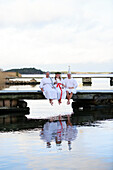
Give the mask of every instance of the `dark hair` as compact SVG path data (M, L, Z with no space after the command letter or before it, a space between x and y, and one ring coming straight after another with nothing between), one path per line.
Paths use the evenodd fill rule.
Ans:
M61 72L55 72L55 74L61 74Z
M59 76L60 81L61 80L61 76ZM56 73L55 76L55 81L57 77L56 78Z

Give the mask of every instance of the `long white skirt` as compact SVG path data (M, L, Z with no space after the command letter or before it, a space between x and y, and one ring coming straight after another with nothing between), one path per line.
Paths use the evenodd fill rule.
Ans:
M57 99L57 90L53 88L49 85L46 85L44 88L44 92L43 93L45 97L45 98L50 99Z
M61 95L61 91L59 87L56 88L57 92L57 99L59 100L61 96L61 99L65 99L66 97L66 89L62 89L62 98Z

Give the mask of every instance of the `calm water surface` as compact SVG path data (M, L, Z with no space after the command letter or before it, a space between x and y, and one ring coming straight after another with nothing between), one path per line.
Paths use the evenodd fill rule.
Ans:
M0 133L0 144L1 148L0 155L0 168L3 169L79 169L89 170L92 169L113 170L113 120L107 120L105 121L99 121L97 126L93 127L83 126L76 126L77 131L77 135L71 143L70 147L67 140L62 140L62 143L60 145L56 144L54 138L51 142L51 147L48 147L46 140L43 140L40 135L41 129L28 130L24 131L20 131L4 133Z
M7 132L2 131L0 134L0 169L75 169L88 170L92 169L113 170L113 109L91 110L78 111L73 114L71 109L67 107L68 108L61 107L60 111L56 110L58 109L57 103L54 103L53 110L51 110L47 100L35 101L28 100L28 104L31 108L31 113L27 116L28 120L40 120L40 125L38 122L36 128L24 130L20 130ZM65 106L65 100L63 104Z
M89 110L82 110L76 111L73 115L72 112L73 112L71 107L66 105L66 101L64 99L61 106L58 105L57 101L54 102L54 106L52 107L49 105L47 100L26 100L30 109L30 115L27 115L27 124L22 122L16 125L18 127L15 132L12 125L7 125L11 127L9 131L2 130L0 133L0 169L20 169L18 170L31 169L35 170L37 169L46 170L51 169L51 170L55 169L78 170L92 170L90 169L99 170L113 170L113 109L109 108ZM85 87L81 86L81 79L78 79L79 86L78 89L113 89L113 88L109 83L109 79L101 79L101 81L93 78L93 84L89 87ZM13 89L19 90L24 89L38 89L40 86L31 87L33 86L11 86L4 90ZM31 125L31 121L35 123L35 128L27 128ZM26 130L22 130L22 126L26 126ZM1 126L5 127L5 125Z

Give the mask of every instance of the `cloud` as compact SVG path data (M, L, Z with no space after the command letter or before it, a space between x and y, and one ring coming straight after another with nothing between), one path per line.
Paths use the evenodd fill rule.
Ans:
M0 0L0 57L2 58L1 63L1 67L20 67L24 65L28 66L41 65L53 65L53 70L55 64L67 65L70 63L78 63L84 65L84 63L95 63L99 64L112 61L113 53L113 25L111 21L113 16L112 8L113 4L111 0L105 1L98 0L93 1L87 0L87 2L84 0L56 0L58 1L50 0L41 0L43 1L35 0L7 0L3 1Z
M74 1L73 0L67 1L69 0L56 0L58 1L52 0L41 0L43 1L37 0L14 0L9 0L11 1L7 1L7 3L2 3L0 7L0 15L1 13L0 21L5 24L6 23L11 24L25 24L31 22L41 22L52 21L60 17L72 16L72 15L74 11L73 5Z

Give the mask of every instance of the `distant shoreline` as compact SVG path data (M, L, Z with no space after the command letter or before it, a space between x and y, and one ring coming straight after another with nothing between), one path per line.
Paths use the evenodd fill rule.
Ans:
M113 74L112 72L70 72L73 74ZM66 72L60 72L66 74L68 73Z
M45 74L45 71L39 70L41 69L31 68L19 68L17 69L12 69L3 71L6 72L16 72L18 75L18 73L23 74ZM73 72L72 70L72 74L113 74L113 72L81 72L77 71ZM67 71L61 71L62 74L67 74ZM55 71L50 71L51 74L55 74Z
M113 73L109 72L71 72L71 74L113 74ZM39 73L21 73L21 74L25 75L23 74L27 75L28 74L28 75L32 74L36 75L34 74L38 74ZM67 72L61 72L61 74L67 74ZM51 73L50 71L50 74L54 74L56 73L52 71ZM45 73L42 73L43 76Z

